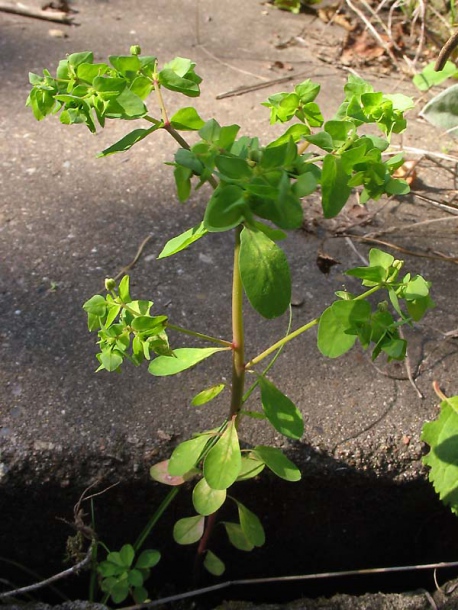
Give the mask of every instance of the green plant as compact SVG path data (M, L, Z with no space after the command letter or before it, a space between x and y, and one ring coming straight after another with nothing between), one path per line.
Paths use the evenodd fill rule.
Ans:
M197 189L207 182L213 189L201 223L168 241L157 258L173 256L213 232L234 231L232 306L232 337L223 339L173 324L166 315L154 310L152 301L132 297L127 275L119 283L107 278L106 293L93 296L84 304L90 331L98 332L98 370L119 371L126 360L138 367L145 363L153 376L172 376L213 357L226 358L233 371L230 385L218 383L200 391L191 402L201 406L226 391L228 414L217 428L201 432L176 446L169 460L152 466L151 477L173 488L133 548L128 544L99 564L103 590L119 602L131 591L137 600L146 599L143 584L147 570L160 558L157 552L144 563L141 554L135 565L133 559L163 511L184 482L192 482L194 514L177 520L172 534L179 544L199 543L197 553L207 571L220 576L225 565L208 547L208 538L215 525L218 511L228 498L234 507L234 520L222 524L232 545L245 552L265 544L264 529L258 517L232 495L233 484L257 477L266 467L277 476L291 482L300 480L300 471L279 448L260 445L245 449L240 448L239 433L242 420L267 420L275 430L290 439L299 440L305 431L301 411L267 376L281 350L290 341L316 326L320 353L333 359L345 353L359 340L364 349L371 349L374 360L383 351L389 360L403 360L407 347L398 327L418 321L433 304L429 295L429 283L418 275L399 275L404 263L379 250L370 250L369 265L346 272L362 282L361 294L337 291L337 299L318 317L291 332L291 319L286 335L260 353L250 355L244 339L244 294L257 313L270 320L290 311L291 281L287 257L277 243L286 237L285 231L300 228L303 216L302 199L321 188L323 213L328 219L340 213L354 188L359 190L361 203L387 195L408 193L408 185L392 175L403 162L401 154L383 160L392 133L399 133L407 126L403 113L413 105L404 95L385 95L352 74L344 88L344 99L334 118L325 122L316 100L320 87L308 79L290 91L273 95L263 104L270 110L270 123L292 123L281 136L264 145L255 137L239 136L239 125L222 126L214 119L204 121L193 107L181 107L170 118L161 93L163 88L191 97L199 96L201 80L192 61L177 57L160 69L154 56L141 56L139 47L133 47L129 56L111 56L108 63L94 63L92 52L74 53L60 62L55 77L45 70L43 76L31 75L32 89L27 101L38 120L56 113L64 124L83 123L94 133L97 121L103 128L107 119L141 119L148 127L135 129L101 153L100 157L127 150L154 132L167 131L180 146L171 164L180 202L187 201L194 183ZM187 335L210 347L177 347L168 340L170 331ZM145 102L151 93L156 97L159 115L150 114ZM374 124L383 135L359 134L359 127ZM195 132L195 144L189 145L181 133ZM385 299L375 304L370 297L381 290ZM260 405L251 398L256 386L260 391Z

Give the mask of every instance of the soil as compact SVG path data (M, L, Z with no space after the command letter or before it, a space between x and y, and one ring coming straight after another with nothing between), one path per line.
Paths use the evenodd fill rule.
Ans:
M148 468L196 430L211 427L226 410L223 397L210 408L190 408L190 398L200 390L225 378L227 372L219 360L170 380L152 379L145 371L127 370L121 375L96 374L94 338L87 331L81 304L131 261L145 237L152 236L130 275L135 294L150 298L178 324L225 336L229 334L231 240L227 235L214 235L170 260L154 260L166 240L200 221L206 193L196 192L184 207L177 203L170 168L162 164L173 157L175 146L160 135L124 154L96 160L95 155L132 127L113 124L93 137L83 126L66 127L53 118L37 124L24 104L28 91L27 73L55 67L66 53L92 49L98 61L140 43L144 54L157 54L162 63L177 55L193 58L204 80L202 97L192 101L205 119L215 115L222 124L239 123L244 133L271 137L267 111L259 105L267 97L308 77L322 84L321 104L328 118L336 108L349 69L339 62L346 29L324 23L313 14L294 15L254 1L234 0L166 1L122 0L74 0L76 26L58 26L42 21L0 12L1 117L0 182L0 297L2 301L0 408L0 561L17 561L46 576L61 568L69 526L55 518L72 520L73 508L85 487L100 479L99 490L117 481L120 485L96 500L97 530L115 546L135 537L139 523L163 495L163 490L148 480ZM410 384L405 366L374 364L358 348L342 359L327 361L318 354L313 337L287 349L275 368L275 379L304 413L307 431L302 442L286 442L261 425L244 433L244 443L274 444L286 450L304 472L300 485L276 485L268 478L241 495L266 524L269 545L254 555L237 554L228 564L228 579L251 578L454 560L457 525L426 483L427 474L420 460L426 449L418 439L423 422L437 415L437 401L430 384L437 379L446 395L456 394L457 369L455 264L445 257L456 257L455 142L417 117L422 101L406 76L387 67L386 57L381 62L357 66L357 72L385 91L409 93L419 101L405 135L396 141L417 164L411 195L398 201L370 203L365 211L353 206L333 221L321 221L318 200L306 201L304 228L293 233L285 245L293 273L294 326L300 326L320 313L342 286L353 286L342 270L357 265L377 238L406 262L406 268L433 280L436 308L417 329L408 330L410 365L417 389ZM393 581L328 581L319 585L282 588L276 603L288 603L296 597L417 588L435 590L431 569ZM179 559L164 524L157 536L179 569L178 579L160 571L160 596L184 590L191 552ZM248 351L256 354L284 333L286 320L265 324L247 312ZM293 81L217 100L222 93L290 75ZM317 253L324 252L340 262L325 276L316 265ZM1 567L0 577L17 584L23 577ZM190 507L184 493L168 520ZM244 591L230 598L253 600L257 593ZM363 608L383 608L373 597Z

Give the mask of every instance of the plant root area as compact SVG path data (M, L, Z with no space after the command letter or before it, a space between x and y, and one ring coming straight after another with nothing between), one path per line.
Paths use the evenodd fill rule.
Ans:
M214 608L226 600L289 605L294 599L328 597L338 593L354 595L381 591L388 593L416 590L435 591L434 570L413 569L401 572L314 579L299 581L282 581L280 577L385 567L409 566L452 561L457 559L458 522L438 501L430 485L422 480L402 484L354 474L349 477L329 479L305 479L299 484L283 483L265 476L248 488L240 486L236 496L260 516L266 529L267 545L248 554L229 547L223 527L216 527L208 545L226 564L226 573L219 579L211 577L196 565L195 546L179 547L173 542L171 532L174 523L178 518L193 514L190 494L183 490L148 538L145 548L158 548L163 558L153 571L147 585L151 599L158 599L220 582L272 577L272 582L246 585L233 584L225 589L168 605L175 608ZM43 484L39 486L9 487L0 496L0 591L29 584L63 570L72 564L65 561L69 539L75 535L74 508L83 490L75 487L63 489L57 485ZM166 492L154 485L125 485L121 483L94 499L92 523L90 502L82 504L85 523L90 524L110 550L118 550L124 543L133 543L141 530ZM61 604L65 599L89 599L89 571L57 582L52 586L33 592L28 601ZM456 569L439 569L436 575L438 584L456 576ZM218 521L230 521L233 516L230 507L223 507ZM98 590L95 601L100 601L102 596ZM367 609L380 607L365 605Z

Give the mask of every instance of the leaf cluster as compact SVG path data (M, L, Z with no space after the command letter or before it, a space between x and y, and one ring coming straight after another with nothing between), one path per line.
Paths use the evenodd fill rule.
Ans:
M138 55L139 47L133 47L131 56L109 56L109 63L95 63L92 52L71 53L66 59L60 61L54 78L48 70L43 70L43 76L30 73L29 78L32 88L26 102L31 107L36 119L41 120L48 115L60 113L60 121L65 124L84 123L92 133L96 131L95 119L103 128L107 119L118 119L131 120L147 116L147 108L144 102L157 83L166 88L194 98L200 94L199 86L201 79L194 71L195 64L189 60L177 57L158 70L156 57ZM161 126L161 122L157 121L149 130L137 130L128 136L129 141L139 141ZM127 143L123 138L124 150Z
M88 327L90 331L98 331L98 343L100 351L97 355L100 365L97 370L118 371L125 358L137 366L145 360L150 360L153 354L168 355L172 354L165 329L167 324L167 316L151 316L150 311L154 302L145 300L132 300L129 289L129 276L124 276L117 288L114 280L107 280L106 284L110 291L105 297L101 295L95 295L82 305L88 316Z
M372 357L373 361L382 351L387 355L388 360L404 360L406 352L406 340L400 336L399 329L401 325L420 320L434 304L429 294L430 283L418 275L406 274L399 282L398 277L403 262L395 260L393 256L373 248L369 254L369 266L351 269L345 274L361 279L363 285L373 290L382 288L387 290L389 301L382 301L374 309L368 299L355 296L347 292L337 292L340 299L327 308L320 317L318 332L318 349L327 357L335 358L350 350L358 339L365 350L372 345ZM388 311L391 304L392 312ZM400 307L403 301L404 308Z
M150 575L150 570L159 562L161 555L159 551L151 549L142 551L134 563L135 555L135 551L132 545L126 543L119 552L109 552L106 559L98 564L97 571L101 578L101 590L110 595L114 603L118 604L124 601L130 594L137 604L144 603L148 597L148 593L144 586L144 583Z

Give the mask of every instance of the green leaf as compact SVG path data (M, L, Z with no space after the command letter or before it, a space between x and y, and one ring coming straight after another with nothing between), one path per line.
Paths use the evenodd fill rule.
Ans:
M138 570L134 568L134 569L130 570L128 574L128 581L131 586L136 587L140 587L143 585L143 581L144 581L142 573Z
M171 117L170 122L172 127L177 130L190 131L196 131L202 128L205 123L199 115L194 107L186 107L181 109Z
M222 392L225 387L225 384L217 384L200 392L193 398L191 402L192 406L200 406L205 404L211 401L215 398Z
M110 372L112 372L119 368L123 361L122 356L118 353L110 349L106 351L101 352L98 356L100 361L103 368Z
M263 471L265 467L265 463L259 459L257 459L254 455L250 454L249 456L242 455L241 468L237 481L243 481L248 480L255 477Z
M119 152L124 152L128 150L135 144L147 137L150 134L160 127L156 125L149 129L138 129L134 130L122 138L120 140L97 155L98 158L105 157L112 154Z
M227 534L230 542L233 546L239 550L248 552L252 551L255 545L247 538L240 524L236 523L227 522L223 522Z
M291 282L289 266L284 252L270 239L263 232L251 230L245 227L242 231L239 261L241 279L247 297L254 309L264 317L269 319L277 317L283 314L289 306L291 298Z
M134 318L131 325L133 329L137 332L143 333L147 333L148 335L159 334L163 331L166 325L167 320L167 316L139 316Z
M215 158L215 164L224 179L225 178L236 180L248 179L252 177L252 172L246 160L236 156L226 155L217 155Z
M215 576L220 576L224 573L225 569L225 565L211 550L207 550L203 564L206 569L210 573Z
M157 376L167 376L176 374L194 366L209 357L218 352L227 351L229 348L179 348L174 351L174 356L160 356L154 359L150 364L148 369L151 374Z
M128 275L125 275L121 280L118 287L118 293L121 300L124 304L130 303L132 300L129 289L130 279Z
M262 376L258 378L261 391L261 399L264 412L272 426L279 432L285 436L295 439L299 439L303 436L304 430L303 418L300 412L290 399L286 396L271 382Z
M237 226L244 220L246 207L246 203L243 189L236 185L220 185L213 193L207 205L204 217L204 226L207 231L216 232L227 231Z
M371 309L370 305L367 301L351 300L337 301L324 311L320 318L317 343L320 351L323 355L331 358L335 358L350 350L353 346L357 338L356 328L360 325L368 321L371 313Z
M129 72L138 72L141 67L141 63L138 56L132 55L127 56L110 56L109 59L110 63L115 67L117 71L125 75Z
M152 479L163 484L171 486L178 486L184 483L186 479L181 476L175 476L170 474L168 469L169 467L169 460L165 460L154 465L150 469L150 475Z
M183 518L176 522L173 529L173 537L176 542L181 545L186 545L195 543L202 537L204 530L205 517L198 515L193 517Z
M226 499L226 489L212 489L203 477L196 485L193 490L192 499L195 510L201 515L207 516L217 511L224 503Z
M322 205L325 218L331 218L337 215L342 209L346 203L351 193L351 189L348 185L349 178L348 174L343 170L342 159L330 154L325 156L323 163L321 180L322 190Z
M208 233L202 221L200 224L169 240L166 244L157 258L159 259L171 256L189 247L193 243L201 238Z
M173 476L181 476L192 470L196 465L205 447L211 436L210 434L203 434L179 444L174 450L169 460L168 469L169 474Z
M129 594L129 584L126 580L116 582L110 590L110 594L112 599L115 604L119 604L123 602L127 598Z
M142 551L137 560L135 566L138 569L148 569L154 567L160 561L161 557L161 553L157 550L152 549L149 549Z
M126 544L121 548L120 553L120 557L122 562L126 567L130 567L131 566L135 556L135 551L131 544Z
M102 317L106 314L107 308L107 304L106 300L103 296L99 295L95 295L83 304L83 308L87 313L98 317Z
M265 536L264 529L258 517L251 511L238 501L236 501L238 509L240 524L244 534L249 541L256 547L260 547L264 545L265 541Z
M456 135L455 131L458 127L458 85L454 85L440 93L427 103L420 114L429 122L442 130L450 131L452 135Z
M440 84L449 78L457 75L458 71L454 63L450 61L447 61L442 71L435 71L435 61L434 61L425 66L422 71L413 77L413 83L420 91L426 91L432 87Z
M423 458L423 462L430 468L429 478L443 503L451 508L452 512L458 515L458 395L441 402L441 411L438 419L432 422L424 423L421 439L430 445L430 452Z
M253 455L264 462L269 469L279 477L288 481L295 482L301 480L301 474L297 466L286 457L279 449L271 447L259 445L254 448Z
M133 591L132 595L136 604L142 604L146 602L149 596L147 590L142 586L138 587L135 587Z
M219 439L209 452L204 462L203 468L204 476L209 486L216 490L224 490L231 486L235 481L240 473L241 467L241 455L237 432L235 425L233 421L229 421L225 430Z

